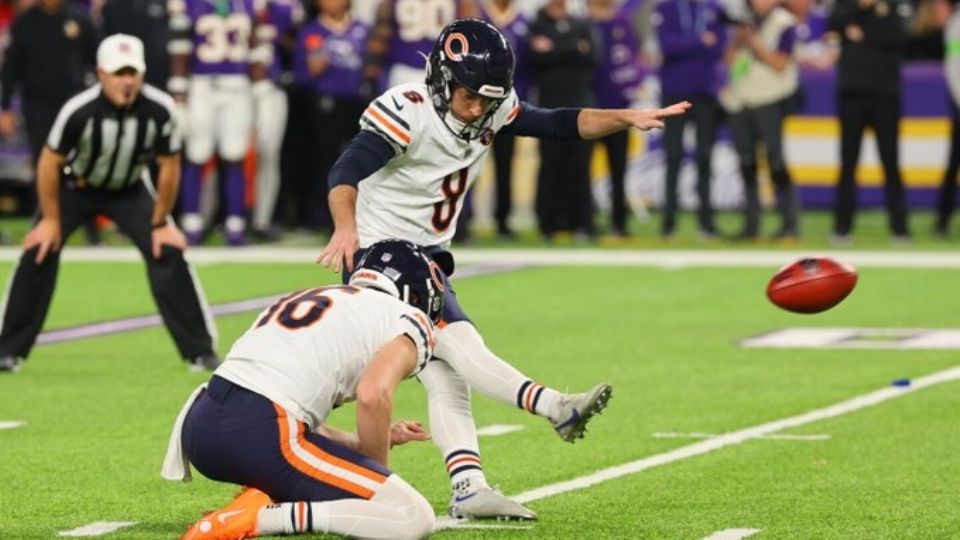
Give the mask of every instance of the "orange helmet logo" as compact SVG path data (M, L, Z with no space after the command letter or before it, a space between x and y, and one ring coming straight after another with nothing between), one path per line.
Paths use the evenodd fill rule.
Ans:
M469 44L465 35L455 31L448 36L444 44L444 50L447 57L454 62L461 62L464 55L469 53ZM456 42L460 42L459 51L455 51L453 45Z

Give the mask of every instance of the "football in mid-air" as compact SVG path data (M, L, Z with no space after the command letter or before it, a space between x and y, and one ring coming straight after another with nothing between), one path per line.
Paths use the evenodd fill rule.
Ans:
M858 273L852 266L838 262L828 257L808 257L796 261L780 269L771 279L767 288L767 295L771 302L786 310L798 313L818 313L832 308L848 296L853 289L858 279Z

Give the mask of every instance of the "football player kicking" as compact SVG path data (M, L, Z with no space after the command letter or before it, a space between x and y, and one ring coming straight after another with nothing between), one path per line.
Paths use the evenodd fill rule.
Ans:
M343 265L345 280L353 270L355 260L378 240L398 237L418 245L442 268L446 278L454 272L454 262L449 247L463 203L463 196L478 176L494 137L499 133L557 139L595 139L633 127L643 130L663 127L665 118L682 114L691 106L686 102L655 110L539 109L519 101L513 87L514 55L503 35L493 26L477 19L461 19L443 29L427 59L426 83L397 85L373 101L361 117L361 130L331 170L329 201L336 229L317 261L339 272ZM448 510L453 517L497 517L535 519L537 515L489 487L484 475L470 405L469 385L495 399L547 418L565 442L582 437L588 420L605 406L613 388L604 383L582 394L565 394L533 381L491 352L457 301L452 288L445 282L445 305L434 356L419 377L428 394L432 437L443 453L454 491Z
M420 538L431 533L436 522L432 508L420 493L387 468L389 447L411 441L430 438L417 422L399 421L391 427L392 399L398 383L421 370L430 358L434 344L434 326L442 310L442 283L437 266L413 245L402 241L383 241L370 246L348 285L325 287L290 293L262 312L250 328L234 344L223 364L215 371L209 383L198 388L184 406L175 424L161 474L169 480L189 480L189 463L207 478L247 486L232 503L194 523L182 538L227 540L265 535L317 532L368 538ZM357 402L356 434L341 432L323 423L331 410L353 399Z

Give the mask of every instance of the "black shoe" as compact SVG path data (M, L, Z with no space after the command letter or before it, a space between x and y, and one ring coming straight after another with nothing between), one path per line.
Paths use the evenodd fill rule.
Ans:
M799 230L794 228L782 228L772 235L771 239L777 241L781 240L788 241L795 241L800 239Z
M194 357L193 359L188 360L189 369L194 372L209 371L214 371L221 363L221 362L217 355L213 353L209 353Z
M260 229L254 228L250 230L250 235L253 241L257 243L273 243L282 239L282 232L277 228L272 226L265 229Z
M731 237L735 241L756 241L759 237L759 232L752 230L744 230Z
M896 246L902 246L911 245L913 242L912 234L908 233L894 234L891 239L892 244Z
M10 355L0 357L0 373L8 372L10 373L14 373L19 371L21 362L20 358Z

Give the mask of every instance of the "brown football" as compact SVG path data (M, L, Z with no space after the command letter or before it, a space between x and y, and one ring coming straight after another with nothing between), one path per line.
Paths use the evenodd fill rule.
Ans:
M848 296L853 289L858 279L858 273L852 266L838 262L828 257L808 257L796 261L780 269L769 282L767 289L767 295L771 302L784 309L798 313L818 313L832 308Z

